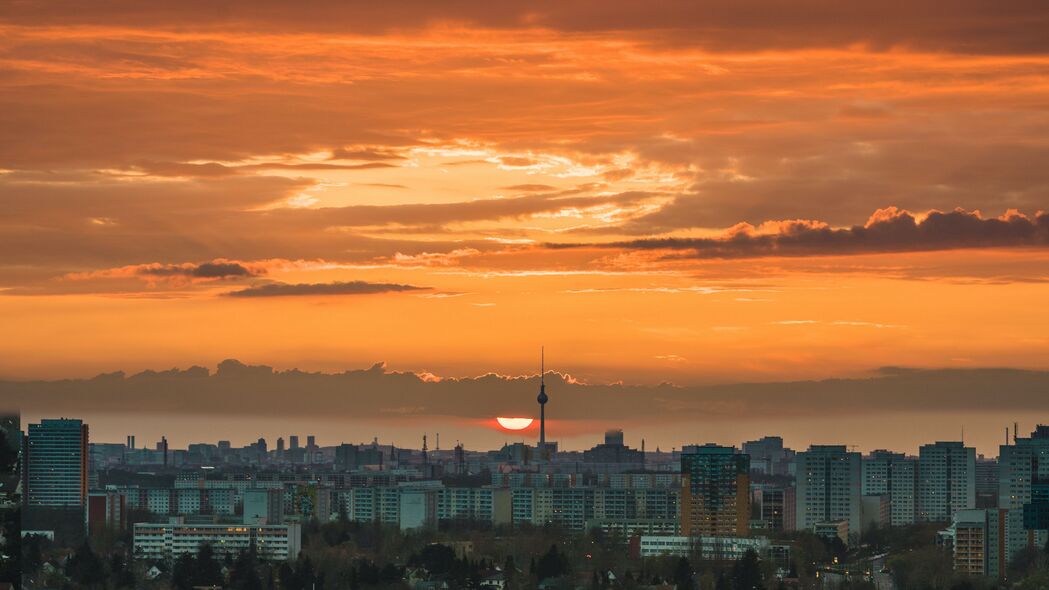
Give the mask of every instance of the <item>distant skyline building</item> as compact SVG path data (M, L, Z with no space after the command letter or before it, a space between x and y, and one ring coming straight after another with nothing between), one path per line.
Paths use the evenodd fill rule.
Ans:
M88 426L78 419L62 419L43 419L40 423L28 425L27 448L27 504L31 507L66 508L83 508L88 492Z
M294 450L299 449L299 439L298 435L289 435L289 449Z
M918 520L925 522L937 522L950 521L955 513L961 510L974 509L976 505L976 482L975 449L971 447L965 447L963 442L940 441L935 443L922 445L919 450L919 471Z
M628 447L624 443L624 435L621 429L606 430L603 443L597 445L590 449L583 451L583 462L596 467L607 466L613 470L634 469L644 469L644 456L642 451ZM604 472L609 469L599 469Z
M708 444L681 455L681 483L680 526L681 534L686 537L705 536L746 536L749 532L749 523L751 515L750 500L750 464L748 455L737 452L735 448Z
M768 475L793 475L795 451L784 446L782 437L776 436L766 436L758 440L748 441L742 444L742 451L750 456L752 470Z
M987 459L982 455L978 455L976 461L975 467L976 489L976 508L998 508L999 476L998 462L996 458Z

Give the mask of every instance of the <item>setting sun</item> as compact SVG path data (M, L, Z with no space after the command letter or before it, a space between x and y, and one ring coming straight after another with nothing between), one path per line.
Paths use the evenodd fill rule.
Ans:
M517 431L526 429L534 422L534 418L518 417L497 417L496 419L500 426L506 430Z

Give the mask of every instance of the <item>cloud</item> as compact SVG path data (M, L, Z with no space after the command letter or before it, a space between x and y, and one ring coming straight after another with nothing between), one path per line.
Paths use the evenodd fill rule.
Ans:
M231 297L246 298L266 297L358 295L425 290L430 288L409 285L385 283L372 283L361 281L351 281L347 282L317 283L301 283L297 284L281 283L270 283L229 292L224 295Z
M399 160L404 159L404 156L392 150L386 149L379 149L364 147L358 147L354 148L338 148L332 151L332 159L361 160L369 161L382 160Z
M265 274L265 270L260 268L250 269L240 263L224 261L215 261L198 264L182 264L178 265L164 264L140 265L136 267L132 267L134 274L152 276L181 276L205 279L216 279L234 277L247 277Z
M218 279L260 276L266 274L266 267L257 263L245 263L220 259L207 262L171 264L155 263L132 265L116 268L87 272L67 274L64 278L70 280L84 280L104 278L125 278L132 277L157 278Z
M34 413L75 415L79 412L169 412L191 414L205 409L214 416L272 415L303 416L352 415L361 419L379 417L397 407L412 407L435 417L487 418L509 412L530 415L539 377L492 375L459 378L443 376L437 379L432 373L392 372L379 363L369 368L338 373L305 372L225 360L213 374L198 366L186 370L148 371L129 376L117 372L92 378L49 381L0 381L0 407ZM557 419L618 421L640 419L676 420L794 418L816 415L826 418L899 412L934 415L942 412L946 402L955 411L986 411L988 399L994 399L996 411L1049 412L1049 371L989 368L951 369L885 368L866 378L686 386L583 383L569 375L547 373L546 385L556 395ZM677 355L662 355L666 361L677 361ZM249 395L253 404L242 403Z
M590 247L677 251L671 256L679 258L740 258L828 256L976 248L1049 247L1049 213L1038 212L1033 218L1012 210L999 217L985 218L977 211L954 210L949 212L931 211L922 216L890 206L875 212L864 225L837 229L821 222L809 220L792 220L772 222L756 227L744 223L731 228L720 237L708 238L651 238L618 242L582 244L548 244L552 249Z
M512 191L528 192L551 191L557 190L556 188L550 185L544 184L520 184L502 187L502 189Z
M226 262L211 262L201 264L192 270L192 276L200 278L222 278L234 276L240 277L249 276L255 276L258 274L238 263Z
M413 0L393 6L382 4L363 6L330 0L314 3L309 11L292 10L285 4L273 1L253 2L243 0L229 3L220 14L205 2L184 2L170 6L144 6L127 0L102 1L90 12L74 10L75 5L67 2L22 2L4 16L13 25L58 26L102 25L165 30L208 28L245 34L283 32L334 34L350 32L377 34L461 23L477 29L520 30L537 28L571 34L597 34L613 31L625 36L639 36L659 44L702 48L712 51L764 50L865 45L883 49L907 47L975 53L1034 53L1046 51L1049 44L1041 34L1049 25L1044 5L1036 0L968 0L954 3L948 12L935 2L894 0L880 3L842 3L831 0L802 0L786 3L769 0L713 0L697 4L687 0L662 2L658 11L642 0L626 0L611 4L594 0L566 3L547 0L523 4L471 0L438 5L422 0Z

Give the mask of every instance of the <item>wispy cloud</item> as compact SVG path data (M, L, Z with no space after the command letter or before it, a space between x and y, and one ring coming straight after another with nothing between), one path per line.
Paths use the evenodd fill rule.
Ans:
M225 296L242 298L271 297L320 296L332 296L361 295L396 292L416 291L428 289L428 287L419 287L410 285L383 283L370 283L362 281L352 281L348 282L316 283L300 283L296 284L282 283L270 283L229 292Z

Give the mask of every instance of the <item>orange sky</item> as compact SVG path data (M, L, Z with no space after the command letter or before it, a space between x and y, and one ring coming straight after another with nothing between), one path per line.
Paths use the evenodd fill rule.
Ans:
M455 376L533 371L540 343L558 369L592 382L703 384L857 376L881 366L1047 368L1049 355L1049 197L1049 11L1040 2L964 2L945 15L933 3L889 2L875 8L835 2L672 2L655 12L648 3L412 3L391 7L320 2L297 14L281 3L141 5L101 1L90 14L54 3L21 2L0 19L0 313L0 378L45 379L240 360L283 368L338 370L385 361L391 369Z

